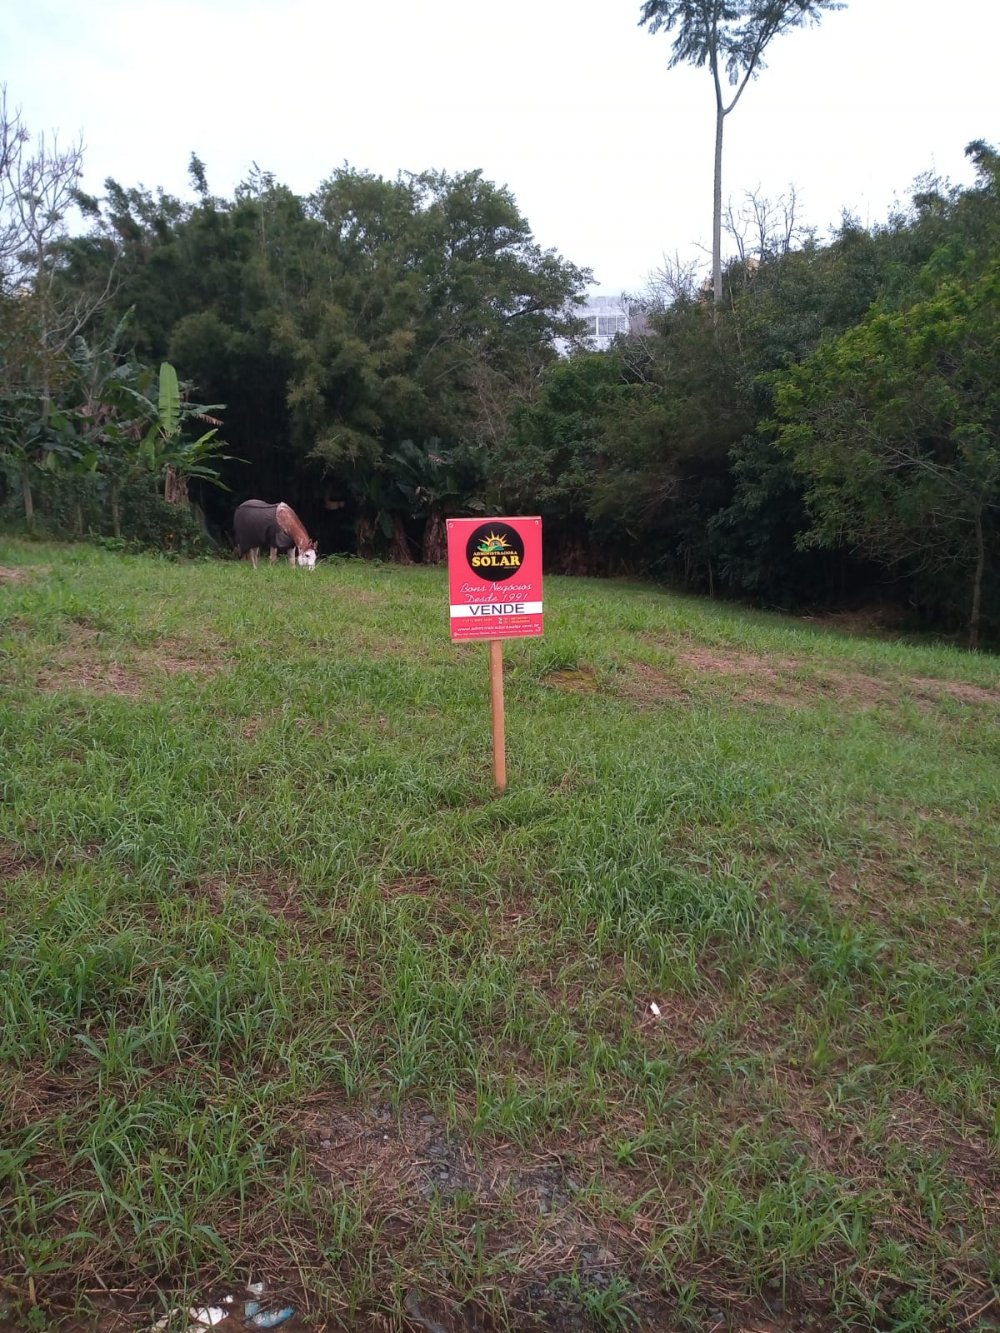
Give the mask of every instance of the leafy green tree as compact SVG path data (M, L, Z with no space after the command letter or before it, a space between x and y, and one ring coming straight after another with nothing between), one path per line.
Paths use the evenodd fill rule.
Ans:
M984 579L1000 501L1000 347L996 335L1000 311L1000 264L994 261L977 278L944 280L933 296L898 313L874 309L861 324L820 348L779 383L777 403L781 426L780 443L807 484L805 498L812 525L802 540L823 546L852 545L891 565L943 578L952 565L964 571L969 583L969 648L979 647Z
M665 576L681 576L686 585L714 590L715 564L709 519L730 496L729 452L754 426L753 388L747 377L735 322L730 318L714 318L713 308L698 300L679 303L653 319L653 332L645 339L640 356L630 356L629 373L638 383L629 408L610 433L603 469L596 481L589 511L606 524L630 532L643 565Z
M591 572L629 565L662 573L681 573L686 580L710 587L714 578L707 520L728 494L727 452L753 425L748 398L738 376L739 362L729 323L716 324L704 304L681 302L653 319L653 330L640 342L618 344L606 353L579 353L544 373L536 399L514 410L509 440L495 454L492 474L500 496L538 507L549 520L547 536L551 562L567 572Z
M688 62L701 69L707 65L713 77L716 109L713 204L713 292L717 306L723 299L721 247L722 215L722 159L724 120L734 110L749 82L764 68L764 52L774 38L784 32L808 22L818 22L823 11L844 7L838 0L644 0L640 12L640 26L647 26L651 32L675 33L669 68ZM733 92L727 105L724 89L725 81Z
M608 535L606 524L592 514L596 486L622 425L642 387L629 373L623 350L617 347L605 353L581 352L550 366L542 373L534 399L519 401L512 410L509 434L489 452L488 484L499 508L539 512L544 519L549 566L565 572L588 573L607 566L596 556L597 534Z
M718 319L734 326L733 335L756 422L754 432L735 444L728 461L733 496L709 521L721 579L734 593L748 592L774 606L815 605L863 591L879 573L867 551L797 545L795 535L808 526L802 476L775 443L775 386L783 372L811 355L823 340L838 336L861 322L876 301L884 311L902 310L933 291L941 272L951 272L977 247L973 237L988 233L989 206L979 190L961 192L934 178L924 177L917 181L911 205L894 210L885 223L867 229L847 216L826 246L807 236L800 248L786 248L780 233L775 244L760 245L756 267L732 263L723 274L728 296Z
M425 564L442 564L447 558L447 517L483 511L485 505L475 494L475 488L482 471L473 451L466 449L444 450L436 439L421 445L405 439L388 460L398 488L408 505L409 517L422 520L421 559Z
M111 264L119 276L105 323L92 332L96 341L108 336L110 322L128 313L133 346L141 360L168 361L179 368L185 380L196 382L200 396L227 404L227 435L249 466L218 458L222 479L233 489L249 484L251 493L275 494L296 502L288 487L293 479L303 494L316 477L299 476L305 469L290 440L287 387L292 368L278 344L276 331L316 277L308 236L314 225L305 221L303 203L265 173L255 172L228 203L199 188L199 201L191 206L160 192L127 189L108 180L104 199L91 201L91 233L71 242L66 259L67 280L85 287Z
M531 396L541 368L555 359L554 340L570 327L564 312L589 275L537 246L510 193L482 179L481 173L404 175L391 181L344 167L303 201L256 167L229 202L210 196L202 163L191 163L200 199L192 206L108 182L106 199L95 202L92 235L72 247L66 266L74 282L91 284L106 264L114 263L120 278L114 308L117 317L130 307L138 354L176 364L205 397L228 402L226 433L249 464L242 475L228 466L223 475L235 489L282 496L309 509L325 491L324 504L346 504L366 548L381 546L390 509L405 523L411 507L393 472L403 441L436 439L447 457L493 446L504 432L510 401ZM392 520L392 549L401 557L405 547Z
M345 169L330 179L310 202L310 214L324 226L316 271L324 276L277 332L276 347L293 365L288 394L294 439L310 449L359 508L367 532L374 502L383 515L390 493L376 476L392 479L405 440L437 438L444 454L491 443L498 397L516 395L542 364L555 360L554 339L571 328L565 310L586 279L587 274L537 246L510 193L484 181L478 171L454 177L436 173L387 180Z

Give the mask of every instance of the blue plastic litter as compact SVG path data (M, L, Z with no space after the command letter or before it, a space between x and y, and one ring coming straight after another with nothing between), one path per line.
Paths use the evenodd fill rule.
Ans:
M272 1311L263 1311L259 1310L248 1317L245 1322L253 1327L267 1329L276 1328L294 1316L296 1310L291 1306ZM247 1307L258 1304L255 1302L248 1302Z

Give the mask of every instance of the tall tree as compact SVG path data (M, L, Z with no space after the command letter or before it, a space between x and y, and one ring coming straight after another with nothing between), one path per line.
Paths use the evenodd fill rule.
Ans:
M722 158L724 119L735 108L750 80L764 68L763 54L770 42L782 32L809 22L818 22L822 11L844 7L840 0L643 0L639 23L655 33L662 29L675 35L669 68L687 62L699 67L708 66L713 77L716 105L713 213L713 288L716 305L722 300L721 230L722 226ZM725 81L735 91L727 105L724 86Z
M806 482L806 504L813 526L803 540L822 546L850 545L886 563L944 582L953 568L966 576L969 590L969 647L978 648L985 580L991 556L995 561L997 514L1000 510L1000 356L995 332L1000 312L1000 263L995 261L975 280L947 278L930 297L896 314L875 307L864 320L837 339L824 342L810 358L791 369L778 384L779 443Z
M537 245L510 192L483 179L478 170L454 176L433 172L387 179L345 168L335 173L309 201L310 216L323 227L310 291L275 333L274 347L292 366L288 389L293 444L309 450L356 512L360 547L391 533L391 550L401 556L404 546L392 508L409 509L405 488L413 483L408 464L399 465L405 440L437 440L436 454L454 456L456 449L493 443L497 399L516 397L541 366L556 360L555 341L574 327L565 312L590 275Z

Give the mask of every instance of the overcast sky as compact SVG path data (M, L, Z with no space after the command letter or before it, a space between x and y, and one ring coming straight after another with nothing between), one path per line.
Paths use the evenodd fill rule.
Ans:
M714 106L710 74L705 70L667 69L671 38L638 27L639 0L370 0L8 0L0 6L0 79L32 132L58 130L62 142L81 135L85 143L85 189L98 194L106 176L191 197L186 165L193 150L205 161L211 191L227 197L255 162L299 193L308 193L343 162L384 175L435 168L455 172L474 168L511 189L541 244L594 271L596 291L639 291L665 254L689 257L710 246ZM959 184L972 179L963 149L972 138L1000 141L997 59L1000 48L1000 0L852 0L815 28L783 35L769 49L766 69L727 120L723 192L735 202L750 188L774 199L795 185L802 219L825 233L847 208L871 224L883 219L919 173L933 170Z

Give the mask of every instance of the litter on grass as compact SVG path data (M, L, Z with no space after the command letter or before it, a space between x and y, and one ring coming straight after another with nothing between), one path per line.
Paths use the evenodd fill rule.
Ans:
M201 1333L204 1329L222 1322L231 1311L223 1306L213 1307L190 1307L187 1312L187 1317L194 1321L187 1328L186 1333ZM174 1318L184 1313L183 1308L179 1307L170 1311L153 1325L151 1333L160 1333L168 1328ZM232 1306L234 1297L226 1297L226 1304Z
M295 1315L295 1307L288 1306L272 1309L264 1309L260 1300L266 1289L264 1283L247 1284L246 1293L251 1299L245 1301L243 1311L243 1324L249 1328L271 1329L279 1327ZM222 1305L206 1307L190 1307L186 1312L187 1318L193 1321L183 1333L201 1333L205 1329L220 1323L229 1316L237 1298L231 1295L223 1298ZM161 1318L152 1327L149 1333L165 1333L174 1319L185 1314L183 1307L176 1307Z
M255 1328L270 1329L278 1327L285 1322L293 1317L295 1310L290 1306L271 1311L261 1311L257 1301L246 1302L245 1312L246 1316L245 1322L250 1326Z

